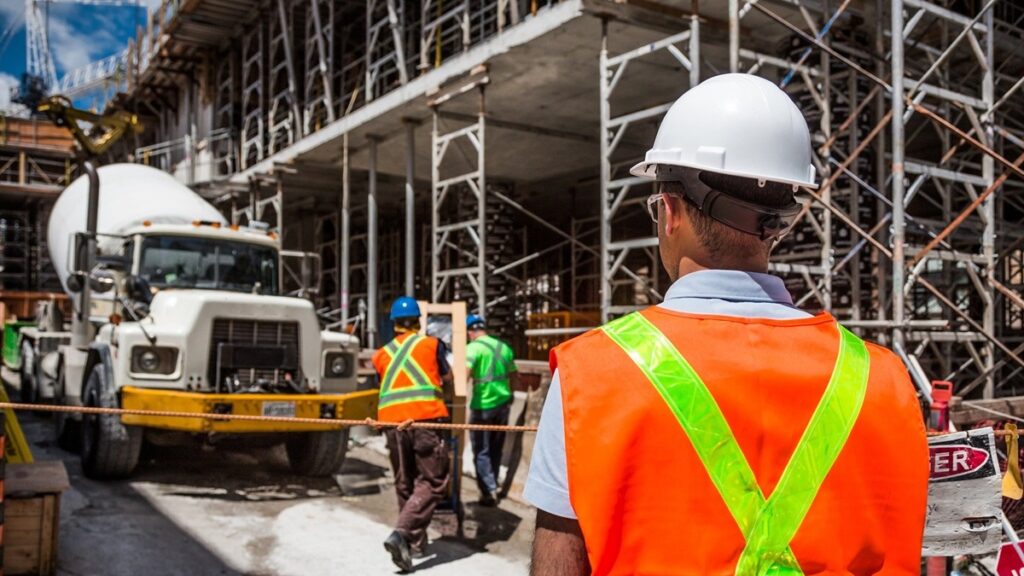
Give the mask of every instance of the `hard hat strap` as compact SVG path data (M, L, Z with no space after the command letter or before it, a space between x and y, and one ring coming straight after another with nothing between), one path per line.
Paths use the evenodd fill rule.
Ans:
M662 172L664 167L659 167L658 181L677 181L683 184L683 197L703 214L725 225L740 231L757 236L763 240L775 239L782 235L790 228L801 211L801 205L794 200L790 205L783 207L770 207L740 200L720 191L712 189L700 180L698 171L689 169L676 171L672 170L672 178L666 178Z

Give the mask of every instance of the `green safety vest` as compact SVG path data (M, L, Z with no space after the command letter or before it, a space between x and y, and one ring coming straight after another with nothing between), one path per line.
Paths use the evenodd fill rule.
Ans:
M412 351L425 338L417 334L412 334L400 346L394 339L384 347L391 359L382 380L379 395L378 410L403 403L429 401L435 400L443 401L443 394L441 388L433 383L427 373L417 362L413 357ZM393 385L398 374L404 374L412 381L412 385L394 390Z
M803 573L789 546L812 504L828 473L844 446L858 416L866 393L869 370L869 354L863 341L839 325L840 347L835 367L825 391L773 492L766 499L743 453L713 396L691 366L663 333L641 314L634 313L607 324L602 329L642 371L670 409L685 432L746 541L735 571L737 575L791 575Z
M516 370L513 353L510 347L500 340L489 335L485 335L470 342L467 347L467 355L470 361L471 375L473 379L473 394L469 408L479 410L487 410L499 407L509 402L512 394L509 382L509 375Z

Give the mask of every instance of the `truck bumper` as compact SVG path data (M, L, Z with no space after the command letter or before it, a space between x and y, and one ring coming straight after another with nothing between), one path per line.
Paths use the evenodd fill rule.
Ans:
M363 419L376 416L378 396L376 389L342 394L213 394L152 389L125 386L121 390L121 405L123 409L218 414L291 416L292 407L295 417L319 419ZM329 424L276 422L272 421L218 420L196 418L132 415L122 415L122 423L129 425L198 433L210 432L233 433L304 432L337 429Z

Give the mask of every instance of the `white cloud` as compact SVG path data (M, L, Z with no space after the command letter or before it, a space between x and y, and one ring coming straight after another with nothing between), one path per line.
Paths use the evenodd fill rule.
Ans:
M51 13L49 28L49 36L50 50L59 71L58 76L63 72L67 72L85 65L96 59L95 55L102 49L102 43L98 42L96 37L73 29L64 18L54 18Z
M144 7L150 12L156 11L160 6L162 0L139 0L139 4Z
M27 111L23 105L10 102L13 94L13 90L16 90L19 85L19 80L12 75L6 73L0 72L0 113L11 116L23 116L27 114Z
M23 2L7 0L0 2L0 15L5 27L13 19L17 18L20 19L23 17L25 4Z
M19 80L12 75L6 73L0 72L0 110L7 110L11 108L11 91L19 86Z

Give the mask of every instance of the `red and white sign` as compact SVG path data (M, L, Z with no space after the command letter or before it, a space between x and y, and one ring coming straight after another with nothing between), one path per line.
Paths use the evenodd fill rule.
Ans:
M925 557L947 557L968 554L989 554L998 550L1002 540L1001 507L1001 476L996 455L994 433L990 428L929 437L929 464L930 472L927 515L922 552ZM1008 576L1024 576L1022 573Z
M1024 544L1020 543L1008 543L1002 545L999 550L997 561L996 570L998 576L1024 576Z
M977 448L964 444L949 445L931 446L929 452L930 474L931 480L948 479L967 475L979 470L989 461L989 451Z

